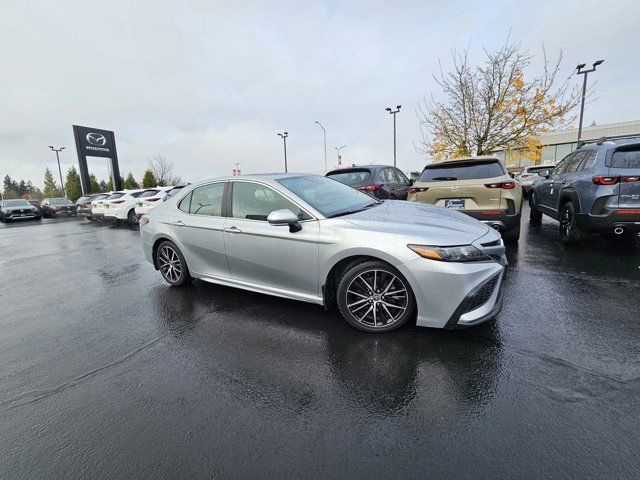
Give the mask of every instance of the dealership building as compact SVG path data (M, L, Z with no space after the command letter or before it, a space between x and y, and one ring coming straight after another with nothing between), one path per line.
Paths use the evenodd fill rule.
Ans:
M540 164L554 164L558 162L576 148L577 144L578 128L547 132L541 136L542 153ZM611 140L640 140L640 120L601 125L595 125L583 127L582 136L582 141L592 141L604 137ZM509 169L517 169L532 164L531 160L515 152L498 151L493 153L504 161Z

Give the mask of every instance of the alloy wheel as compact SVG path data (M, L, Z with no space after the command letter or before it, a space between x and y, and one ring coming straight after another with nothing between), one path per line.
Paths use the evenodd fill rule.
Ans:
M158 257L160 270L163 276L171 283L176 283L180 278L182 274L182 266L177 252L169 246L164 245L160 250Z
M409 305L409 296L405 284L399 277L388 271L379 269L372 269L360 273L349 283L346 293L346 306L353 317L360 323L366 326L376 328L386 327L398 321L407 309Z
M572 232L573 226L573 218L572 214L571 209L565 206L562 213L560 225L562 233L566 237L570 237Z

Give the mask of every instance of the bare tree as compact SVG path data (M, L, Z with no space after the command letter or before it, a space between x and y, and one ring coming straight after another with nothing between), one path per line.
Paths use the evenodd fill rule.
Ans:
M518 43L511 43L508 38L506 43L494 53L484 48L485 62L477 67L470 64L468 56L469 48L460 53L452 52L453 70L445 74L440 63L440 75L434 75L435 80L444 93L444 98L437 101L434 96L420 104L417 111L423 137L417 151L438 158L481 155L502 149L536 149L536 140L540 134L550 129L564 126L576 118L572 114L580 99L578 88L569 88L568 78L561 82L557 81L562 57L561 50L555 63L550 63L543 48L543 73L529 80L525 79L525 71L531 64L532 56Z
M152 171L157 181L157 186L178 185L183 183L182 177L173 174L173 164L160 154L154 154L152 158L149 159L149 167Z

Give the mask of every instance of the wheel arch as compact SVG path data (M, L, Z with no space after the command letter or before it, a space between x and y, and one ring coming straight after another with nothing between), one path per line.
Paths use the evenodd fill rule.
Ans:
M159 236L154 242L152 248L152 255L153 265L155 269L155 270L159 270L159 267L157 263L157 250L160 244L165 241L168 241L175 244L172 239L169 238L164 236Z
M574 206L576 213L581 213L581 208L579 196L577 192L573 189L564 189L560 195L558 208L558 212L560 212L566 203L571 202Z

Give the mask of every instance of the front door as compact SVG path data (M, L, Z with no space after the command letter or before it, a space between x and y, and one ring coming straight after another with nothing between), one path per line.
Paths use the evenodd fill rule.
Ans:
M269 186L258 182L242 181L233 181L231 189L231 212L225 223L224 237L230 274L232 279L261 286L315 297L319 296L318 263L318 248L319 226L318 221L314 219L291 200ZM287 225L274 226L267 222L267 217L273 210L288 209L294 212L301 221L302 230L291 233Z

